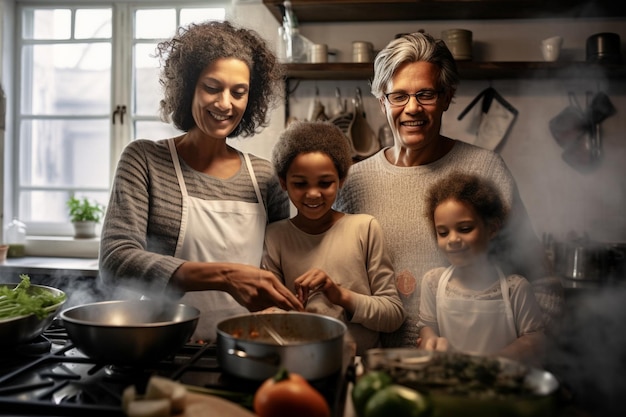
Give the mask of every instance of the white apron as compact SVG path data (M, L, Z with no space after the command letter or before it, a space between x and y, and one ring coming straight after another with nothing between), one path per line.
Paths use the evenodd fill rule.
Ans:
M267 217L261 193L248 154L243 154L259 203L221 200L205 200L189 196L185 184L174 140L170 139L168 143L174 164L183 199L182 220L175 255L179 258L202 262L232 262L260 266L262 257L263 243ZM227 317L250 312L227 293L222 291L194 291L185 293L180 302L197 307L201 313L198 325L191 339L212 342L216 340L216 324Z
M446 296L445 289L455 267L451 266L444 271L439 281L436 298L436 312L440 335L447 338L452 349L468 353L487 354L494 353L513 342L517 337L517 332L509 295L509 289L506 279L501 270L497 268L503 298L499 300L477 300L455 299Z

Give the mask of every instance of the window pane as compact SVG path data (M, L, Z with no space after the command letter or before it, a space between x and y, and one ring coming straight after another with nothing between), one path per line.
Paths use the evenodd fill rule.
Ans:
M174 127L172 124L167 124L160 121L137 121L135 124L135 138L155 140L179 136L182 132Z
M135 64L133 70L134 72L133 77L135 81L133 95L133 101L135 105L134 113L144 115L158 115L159 109L159 102L162 96L162 89L159 80L159 64L158 59L153 57L156 46L156 44L137 44L134 49L135 53Z
M26 10L23 16L23 38L28 39L69 39L71 35L71 11L68 9L42 9L40 10Z
M112 13L111 9L79 9L76 11L75 22L75 38L79 39L100 38L111 38L112 34Z
M102 44L42 45L24 47L22 59L23 64L21 108L23 114L70 114L74 115L87 114L108 114L111 107L110 103L111 89L111 46L107 43ZM61 59L65 55L66 60Z
M180 17L180 26L186 26L190 23L195 22L201 22L207 20L225 20L225 8L187 8L181 10Z
M41 191L22 191L20 194L20 212L18 216L19 219L26 222L42 222L49 223L60 222L64 223L69 222L66 203L70 196L70 191ZM109 192L91 192L89 193L79 193L75 194L80 198L84 196L91 200L95 200L104 205L108 204Z
M174 34L176 27L176 11L173 9L148 9L144 10L137 10L135 16L135 39L153 39L168 38Z
M22 186L92 187L99 188L108 188L110 148L109 141L110 123L108 119L70 120L26 120L21 123L20 136L20 177Z

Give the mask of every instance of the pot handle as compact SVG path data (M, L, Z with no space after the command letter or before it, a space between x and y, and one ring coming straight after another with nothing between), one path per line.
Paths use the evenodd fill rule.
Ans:
M228 354L234 356L259 362L264 363L271 365L276 366L280 365L281 360L280 356L276 353L269 354L264 356L255 356L251 355L244 351L240 349L234 348L229 348L227 351Z

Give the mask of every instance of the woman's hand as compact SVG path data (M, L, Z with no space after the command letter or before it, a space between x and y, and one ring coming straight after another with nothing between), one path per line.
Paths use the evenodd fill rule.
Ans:
M286 288L272 272L248 265L231 263L214 263L186 262L181 265L172 278L172 287L185 291L220 290L228 292L237 302L251 311L258 311L274 306L286 310L304 311L303 305L290 290Z
M322 270L314 268L295 279L294 283L296 294L300 302L305 305L309 297L316 292L323 292L330 302L343 308L350 313L354 313L354 307L351 302L352 301L351 292L335 282Z
M234 291L228 291L237 301L251 311L257 311L265 309L269 307L278 307L285 310L291 310L304 311L304 306L292 292L288 290L272 272L262 269L251 267L251 271L242 271L232 274L231 284Z

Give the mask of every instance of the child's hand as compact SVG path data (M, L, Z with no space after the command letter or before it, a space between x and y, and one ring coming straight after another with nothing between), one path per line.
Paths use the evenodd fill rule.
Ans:
M342 289L339 284L337 284L322 270L315 268L313 268L297 278L294 283L297 298L305 306L307 301L315 292L323 292L330 302L334 304L341 305L342 301Z
M449 350L449 345L448 340L444 337L440 337L436 336L438 337L433 337L422 339L419 347L428 350L441 351L445 351Z

